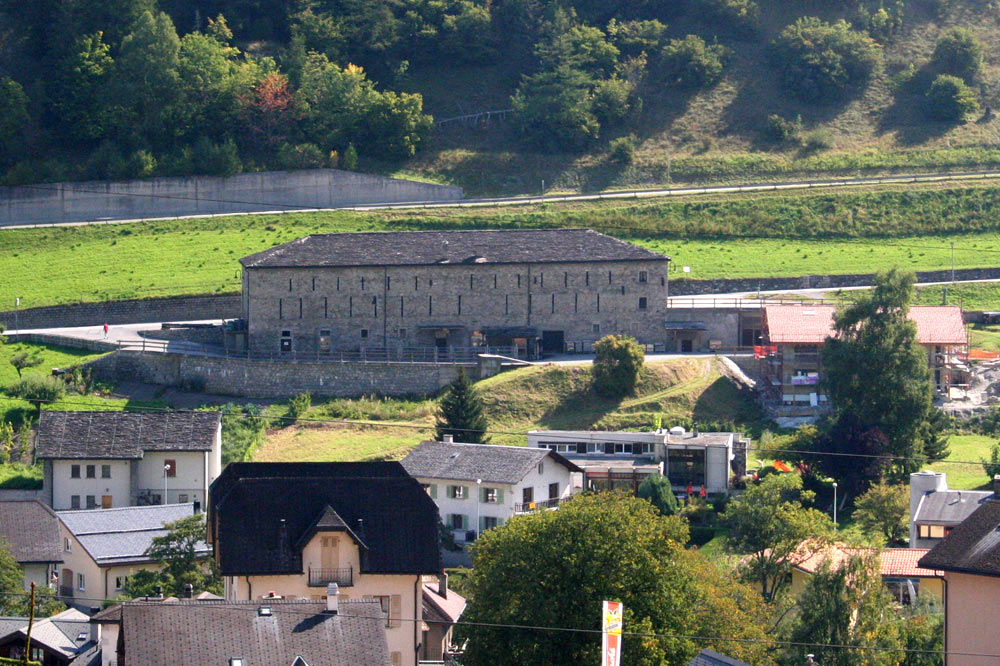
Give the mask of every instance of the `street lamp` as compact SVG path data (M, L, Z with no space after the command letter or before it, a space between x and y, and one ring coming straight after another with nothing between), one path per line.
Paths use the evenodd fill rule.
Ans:
M171 465L168 463L164 465L164 489L163 504L166 505L167 503L167 484L168 474L171 469Z
M833 504L833 519L835 530L837 526L837 491L838 485L836 481L832 483L834 497Z
M476 530L477 540L481 529L481 519L480 515L482 499L481 486L482 481L481 477L476 479L477 487L477 515Z
M19 307L21 298L16 296L15 301L15 334L19 332L19 325L18 321L19 311Z

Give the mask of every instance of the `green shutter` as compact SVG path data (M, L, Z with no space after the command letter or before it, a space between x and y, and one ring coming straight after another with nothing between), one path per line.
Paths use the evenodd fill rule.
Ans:
M437 499L437 485L435 484L430 484L429 487L430 493L430 497L434 499Z
M497 501L499 504L503 504L504 500L504 492L502 488L498 489L497 490Z
M484 531L484 527L485 517L480 516L479 520L478 533L482 533Z
M462 529L464 530L468 530L468 516L463 514L462 517Z
M463 486L463 498L469 498L471 497L470 492L470 490L468 486Z

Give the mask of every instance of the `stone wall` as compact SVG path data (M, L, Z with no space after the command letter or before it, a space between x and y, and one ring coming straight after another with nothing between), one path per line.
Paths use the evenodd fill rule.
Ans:
M118 351L89 363L95 378L111 381L126 380L180 387L213 394L265 399L286 398L306 391L318 397L352 397L374 393L393 396L434 394L457 378L461 365L453 364L274 361L258 361L190 356L177 354ZM475 373L475 364L466 366L467 372Z
M143 219L181 216L328 208L367 204L435 201L457 201L463 197L463 188L438 185L332 169L249 173L228 177L159 178L125 181L102 181L46 184L27 187L0 187L0 226L23 224L112 219Z
M180 327L138 331L138 336L149 339L172 341L181 341L222 346L224 333L221 325L214 326Z
M240 294L225 295L188 296L95 302L42 307L0 312L0 320L10 331L15 328L24 329L86 326L173 321L190 321L238 318L241 311Z

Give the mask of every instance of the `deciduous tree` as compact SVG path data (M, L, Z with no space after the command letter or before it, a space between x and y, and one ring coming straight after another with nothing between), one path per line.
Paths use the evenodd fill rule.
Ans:
M131 578L125 590L128 596L140 596L151 595L155 586L162 586L165 595L182 596L186 584L191 584L195 592L208 591L219 594L222 590L222 581L212 558L200 559L197 551L199 544L203 545L206 537L205 514L196 514L165 525L168 534L154 538L146 554L163 566L160 570Z
M593 346L595 357L592 368L594 389L599 394L611 397L620 397L633 394L644 362L644 350L633 337L609 335L596 342Z
M909 530L909 493L906 485L892 485L881 483L870 487L867 492L855 501L854 519L864 531L881 539L889 545L902 543Z
M0 616L8 616L23 617L28 615L31 606L30 597L25 591L23 579L23 571L10 552L9 546L4 540L0 538ZM55 598L46 587L36 587L35 614L39 617L48 617L63 610L67 607Z
M24 351L17 352L10 357L9 362L16 370L19 379L22 378L22 374L23 370L41 365L43 360L37 348L34 352Z

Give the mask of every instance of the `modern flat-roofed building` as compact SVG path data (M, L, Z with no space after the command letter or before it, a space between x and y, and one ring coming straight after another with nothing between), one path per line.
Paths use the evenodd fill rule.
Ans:
M593 342L610 333L629 334L653 350L664 350L670 333L665 328L669 257L588 229L511 229L324 234L308 236L243 258L243 315L250 352L265 355L322 355L365 350L429 349L442 355L487 346L504 348L520 356L534 357L543 352L588 351Z

